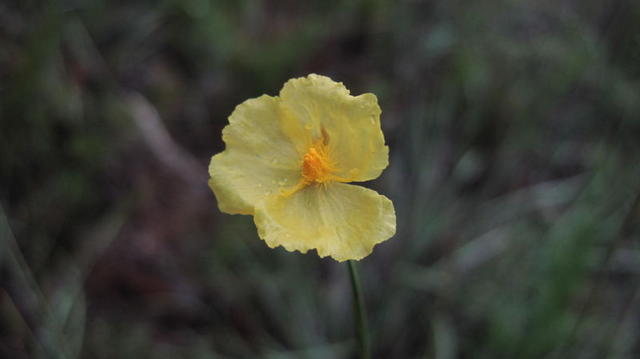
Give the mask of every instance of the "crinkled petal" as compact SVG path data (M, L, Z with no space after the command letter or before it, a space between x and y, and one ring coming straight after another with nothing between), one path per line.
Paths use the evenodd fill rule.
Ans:
M281 246L290 251L299 251L304 253L315 248L321 257L329 256L339 261L362 259L371 253L375 245L386 240L395 234L396 226L395 212L392 202L386 197L372 190L359 186L340 183L332 183L328 185L311 185L289 196L278 195L269 197L262 207L256 208L254 219L260 236L271 248Z
M338 83L325 76L312 74L307 77L289 80L284 86L280 93L283 121L283 128L289 137L296 140L298 152L304 153L309 144L328 136L329 153L338 168L336 175L349 181L364 181L377 178L388 163L388 148L384 143L384 138L380 124L381 111L375 95L369 93L353 97L342 83Z
M256 206L261 204L265 197L277 192L282 187L294 185L300 181L300 159L291 140L281 129L280 113L277 98L266 96L248 100L237 106L229 119L229 124L223 130L223 139L226 145L225 151L213 157L209 167L210 179L209 184L216 196L221 211L232 214L253 214Z

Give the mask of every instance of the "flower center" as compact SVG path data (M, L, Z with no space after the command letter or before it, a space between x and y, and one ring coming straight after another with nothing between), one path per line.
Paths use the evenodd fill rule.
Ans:
M329 159L326 147L321 141L313 146L311 146L303 158L302 173L304 180L307 184L314 183L324 183L330 180L333 169L332 165Z

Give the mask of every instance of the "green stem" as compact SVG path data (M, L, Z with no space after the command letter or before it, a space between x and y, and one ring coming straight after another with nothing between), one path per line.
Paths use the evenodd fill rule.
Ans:
M360 359L370 359L369 342L369 338L367 326L367 320L363 296L360 281L355 262L349 259L348 264L353 294L353 304L355 324L359 347Z

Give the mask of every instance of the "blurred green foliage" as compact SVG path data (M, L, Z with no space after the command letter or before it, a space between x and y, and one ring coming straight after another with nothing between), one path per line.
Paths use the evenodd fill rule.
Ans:
M220 214L206 184L209 157L224 148L219 134L233 108L247 98L276 93L287 79L316 71L343 82L355 93L375 92L383 109L382 122L391 151L390 166L372 186L395 201L399 233L361 263L376 358L637 358L640 353L640 249L638 245L640 203L640 3L631 0L537 1L266 1L6 1L0 3L0 336L0 358L347 358L355 355L347 268L327 258L269 249L258 239L250 217Z

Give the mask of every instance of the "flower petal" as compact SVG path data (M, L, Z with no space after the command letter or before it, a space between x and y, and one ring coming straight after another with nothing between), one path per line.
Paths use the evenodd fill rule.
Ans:
M254 216L259 235L271 248L281 245L287 250L305 253L310 249L316 249L321 257L330 256L336 260L343 261L352 259L359 260L369 255L376 244L386 240L395 234L396 226L395 212L391 201L386 197L372 190L359 186L340 183L332 183L328 185L311 185L289 196L278 195L269 197L262 207L257 207Z
M258 98L248 100L237 106L229 119L229 124L223 130L223 140L226 145L226 150L211 159L209 170L211 177L209 184L216 196L221 211L232 214L253 214L255 206L261 204L265 197L274 193L283 187L296 185L300 180L300 157L288 136L282 133L278 99L265 95Z
M312 74L307 77L289 80L284 86L280 93L283 116L283 130L293 139L300 139L298 151L304 153L309 144L324 137L328 137L329 153L336 163L338 170L336 175L350 181L364 181L377 178L388 163L388 149L385 145L379 119L381 112L375 95L368 93L355 97L350 95L342 83L338 83L325 76Z

